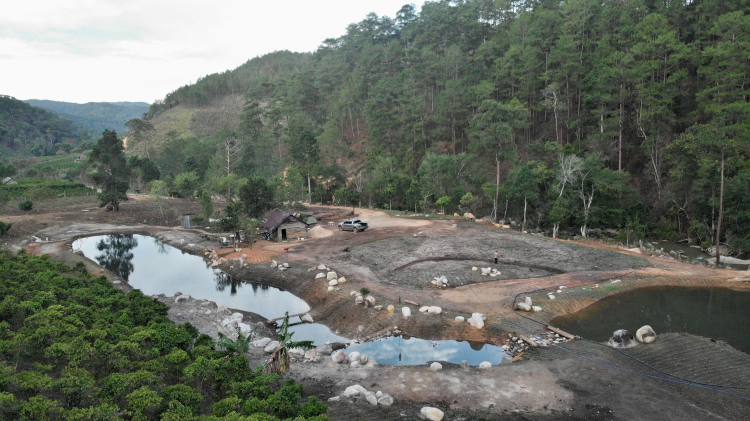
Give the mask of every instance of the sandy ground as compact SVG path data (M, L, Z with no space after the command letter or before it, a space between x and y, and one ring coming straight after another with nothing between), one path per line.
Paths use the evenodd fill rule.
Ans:
M427 339L449 338L502 344L507 332L523 329L540 331L542 326L519 317L511 308L518 293L567 285L590 287L606 279L623 278L622 290L651 285L713 285L747 289L750 278L739 272L718 270L625 252L598 244L578 244L484 226L461 220L439 220L392 216L382 212L358 208L355 215L372 227L363 233L340 232L326 221L310 231L306 241L284 243L258 242L243 250L219 249L215 234L141 222L154 220L159 213L150 198L141 197L124 205L125 213L119 216L86 206L89 212L81 212L80 205L32 215L11 214L0 217L27 229L37 228L32 238L26 230L3 239L6 248L54 255L55 259L69 263L85 261L91 272L108 276L122 290L130 288L122 280L70 250L70 243L78 237L109 233L138 233L155 236L171 245L200 256L212 249L227 260L246 254L250 267L230 269L227 263L220 267L236 277L267 283L290 291L309 302L313 318L346 336L369 339L396 325L406 334ZM304 385L306 392L325 399L339 394L349 385L356 384L393 394L397 404L389 408L370 406L361 402L331 402L328 415L333 419L412 419L424 403L442 408L450 419L748 419L749 402L728 395L625 372L600 363L652 375L660 375L608 349L577 341L569 344L572 352L536 348L519 362L497 366L487 371L449 367L433 373L425 367L378 367L374 369L353 369L335 364L327 357L316 363L296 363L290 374ZM170 305L170 319L194 324L200 331L215 337L220 332L231 335L220 322L232 309L224 311L197 297L178 304L173 297L159 296L159 300ZM578 293L545 306L544 312L533 315L541 321L585 307L603 296L596 293ZM380 305L395 305L396 314L355 305L349 293L364 287L370 289ZM328 283L314 278L317 271L308 270L322 263L348 279L337 291L327 292ZM473 265L489 264L492 250L500 250L502 278L484 278L470 270ZM440 316L419 314L412 306L413 317L403 318L398 312L406 299L444 308ZM467 317L473 312L487 313L487 326L480 331L453 320L458 314ZM750 363L725 349L708 349L719 358L730 354L740 371L750 367ZM259 327L260 336L271 335L260 316L245 312L245 321ZM451 287L437 290L428 280L442 273L452 279ZM664 354L686 346L683 341L664 336ZM196 204L172 200L169 211L178 214ZM270 267L271 260L291 263L289 270L281 272ZM257 364L266 358L259 349L248 355ZM333 208L332 212L346 213L349 208Z

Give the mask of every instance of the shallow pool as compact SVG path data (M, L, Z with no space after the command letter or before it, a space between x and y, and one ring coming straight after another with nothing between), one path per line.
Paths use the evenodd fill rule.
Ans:
M684 332L704 337L725 339L731 345L744 352L750 353L750 292L718 288L659 287L638 289L614 295L601 300L578 312L552 319L550 324L568 332L596 341L607 341L615 330L625 329L634 334L642 325L650 325L657 333L674 332Z
M200 257L189 254L168 245L152 237L134 234L120 234L88 237L76 240L72 245L74 250L80 249L85 256L125 279L131 286L140 290L147 295L165 294L170 296L179 291L194 298L211 300L226 307L253 312L268 318L282 317L287 310L291 315L311 309L303 300L289 292L273 287L235 279L218 270L210 268L207 262Z
M487 361L494 365L500 364L503 360L510 358L500 347L486 344L452 340L438 340L434 341L415 338L390 337L360 344L353 344L346 349L347 354L355 350L362 354L366 354L380 364L399 365L419 365L431 361L440 361L458 364L465 360L472 366L479 365L482 361Z

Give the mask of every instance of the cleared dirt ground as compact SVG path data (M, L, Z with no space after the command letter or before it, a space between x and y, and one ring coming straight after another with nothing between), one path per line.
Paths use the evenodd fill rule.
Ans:
M533 332L542 330L544 325L521 317L511 309L517 294L531 295L545 310L530 316L543 323L560 314L578 310L607 295L628 289L654 285L702 285L748 289L748 278L744 273L711 269L658 258L646 257L596 244L579 244L489 227L462 220L399 217L359 208L355 214L372 228L364 233L341 232L327 222L344 220L351 208L311 208L311 212L327 210L329 216L302 241L281 244L260 241L238 253L231 249L216 250L226 260L246 254L250 267L230 269L228 262L222 269L241 279L266 283L291 291L311 304L313 318L348 337L365 339L397 326L406 334L427 339L461 339L503 344L508 332ZM556 420L561 419L750 419L750 403L736 396L655 378L665 375L607 347L576 340L560 348L535 348L516 363L499 365L487 371L449 367L434 373L423 367L379 367L371 370L346 368L326 359L319 363L297 363L290 374L304 385L306 393L325 399L339 394L353 383L392 394L397 402L391 407L373 407L363 403L330 403L329 416L333 419L414 419L423 404L443 408L447 420L462 419ZM73 203L32 214L11 213L0 218L15 223L10 235L3 238L4 247L51 254L68 263L86 259L69 251L69 244L75 237L118 232L137 232L155 236L174 246L199 256L219 245L215 236L196 230L178 230L175 219L161 218L162 211L176 215L196 212L197 203L173 199L161 202L162 210L152 197L139 197L123 204L123 213L107 213L89 203ZM750 361L748 356L716 343L690 336L661 335L655 348L640 347L640 357L678 371L666 356L689 349L688 357L701 362L695 355L707 355L721 366L699 373L716 373L722 366L739 375L694 380L750 387ZM179 322L189 321L208 333L215 333L215 321L174 304L169 316ZM368 287L381 305L395 305L395 314L355 305L350 291ZM314 267L322 263L348 279L339 291L327 292L328 281L316 280ZM403 318L399 312L406 300L443 308L441 316L421 314L412 306L413 317ZM481 331L453 319L458 315L468 317L473 311L487 314L487 325ZM503 274L495 278L481 276L470 267L497 267ZM566 285L569 292L552 301L545 301L545 291ZM437 290L429 282L433 277L445 274L452 286ZM271 259L290 263L290 269L282 272L270 267ZM616 278L621 280L616 289L598 288L599 284ZM265 357L257 351L249 356L254 363L262 363ZM90 269L118 279L87 260ZM722 389L748 398L746 389ZM497 266L490 260L497 249L501 257ZM255 323L263 318L247 315ZM679 371L687 379L692 371ZM36 242L31 233L45 242Z

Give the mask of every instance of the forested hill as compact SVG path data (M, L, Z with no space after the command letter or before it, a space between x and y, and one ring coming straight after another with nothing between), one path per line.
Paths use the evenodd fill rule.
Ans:
M219 189L221 177L272 176L283 199L307 195L308 179L313 199L331 200L336 190L347 187L366 205L414 210L474 211L478 216L525 221L526 226L552 232L567 226L585 235L590 227L618 227L640 238L646 232L666 238L678 234L711 243L722 226L721 239L745 248L750 230L750 170L748 165L750 9L746 1L559 0L553 1L468 0L427 2L420 10L406 5L391 18L372 15L353 25L339 38L324 40L312 56L276 53L249 61L247 67L210 76L167 95L150 109L155 127L244 94L244 107L234 107L225 131L199 134L189 122L166 138L179 140L158 157L167 175L196 170L207 188ZM155 139L142 130L144 142Z
M86 130L72 121L38 107L33 106L9 96L0 95L0 150L3 150L3 155L10 154L35 155L37 156L54 154L61 148L69 150L75 145L90 138Z
M142 102L117 102L113 103L101 102L91 102L83 104L56 101L31 99L24 102L42 108L67 118L82 126L87 128L92 135L98 138L105 129L114 130L119 133L124 132L126 128L125 123L134 118L140 118L149 110L150 104Z

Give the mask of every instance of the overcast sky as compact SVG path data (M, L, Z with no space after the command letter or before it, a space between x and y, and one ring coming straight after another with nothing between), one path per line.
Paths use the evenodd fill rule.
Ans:
M403 4L414 3L419 7L424 1L394 0L219 0L207 1L178 0L10 0L4 2L0 14L0 93L23 99L44 99L81 103L92 102L139 101L150 103L183 85L193 82L202 76L235 68L251 58L278 50L314 51L324 39L342 36L348 24L362 21L369 12L394 18Z

